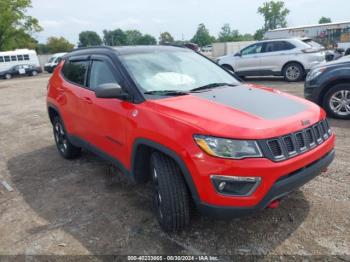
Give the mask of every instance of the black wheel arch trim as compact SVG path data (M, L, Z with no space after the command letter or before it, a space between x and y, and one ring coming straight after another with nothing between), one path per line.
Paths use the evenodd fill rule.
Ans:
M191 193L193 199L196 204L200 204L200 198L197 190L191 175L185 163L182 159L177 153L165 146L151 140L144 138L139 138L135 139L132 147L131 164L131 171L128 170L120 161L99 149L95 146L77 136L68 134L67 131L68 140L74 145L78 147L82 147L98 155L109 162L117 166L123 173L131 178L133 182L137 182L134 171L136 167L135 163L137 151L138 147L143 145L154 149L165 154L170 157L176 162L180 169L183 175L187 185ZM54 109L62 120L64 128L65 128L64 120L61 115L59 109L53 103L48 103L48 112L50 108Z
M142 146L147 146L152 148L168 156L174 160L176 162L180 169L183 175L187 185L190 191L195 204L199 204L200 202L200 198L193 180L191 175L185 163L179 155L171 149L163 145L148 139L144 138L137 138L134 142L133 147L131 163L131 170L134 171L135 169L135 161L138 147L144 145ZM131 173L134 174L134 172Z
M334 87L339 84L350 83L350 76L345 76L343 77L338 77L340 78L333 77L331 78L327 81L322 84L319 89L320 89L317 96L317 101L319 105L323 105L325 97L328 91Z

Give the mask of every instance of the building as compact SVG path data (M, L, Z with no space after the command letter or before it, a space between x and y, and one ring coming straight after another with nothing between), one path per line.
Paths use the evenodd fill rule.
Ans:
M267 31L264 38L269 39L288 38L297 37L305 37L310 38L328 48L334 47L337 45L345 49L350 47L350 20L349 22L331 23L313 25L296 27L284 28Z

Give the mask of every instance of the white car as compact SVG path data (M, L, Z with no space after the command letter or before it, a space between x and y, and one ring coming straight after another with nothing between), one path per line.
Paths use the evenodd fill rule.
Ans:
M255 43L246 47L237 53L221 57L216 61L226 69L234 72L239 76L284 76L285 80L293 82L302 80L310 69L320 63L325 61L325 54L324 47L310 39L280 39L276 40L268 40Z

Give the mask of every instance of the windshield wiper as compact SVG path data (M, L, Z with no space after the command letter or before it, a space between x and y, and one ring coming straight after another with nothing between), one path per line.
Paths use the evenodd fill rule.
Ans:
M194 92L203 90L215 88L225 86L236 86L235 84L225 83L212 83L207 85L206 85L190 90L190 92Z
M177 90L152 90L154 91L150 91L144 92L144 94L151 95L170 96L177 96L188 95L188 92Z

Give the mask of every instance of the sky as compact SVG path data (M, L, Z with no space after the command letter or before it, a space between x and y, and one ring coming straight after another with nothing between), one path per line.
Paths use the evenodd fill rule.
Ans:
M263 18L257 12L258 7L267 0L156 0L61 0L57 1L41 0L32 0L33 8L29 9L28 13L38 19L44 30L34 36L41 42L45 42L49 36L62 36L77 45L79 32L86 30L92 30L102 35L103 29L112 30L118 28L125 30L130 29L136 29L154 36L158 38L160 32L168 31L178 40L183 40L191 39L194 34L199 23L204 23L212 35L217 36L223 24L229 23L233 29L237 29L242 33L253 33L263 25ZM330 17L333 22L350 21L350 0L285 0L286 6L291 12L287 18L288 26L297 26L317 23L321 16Z

